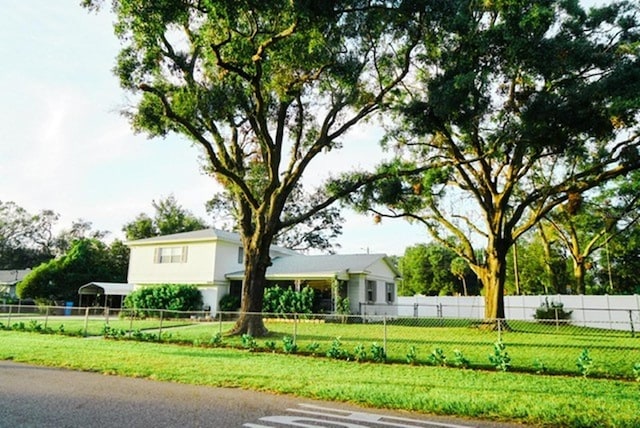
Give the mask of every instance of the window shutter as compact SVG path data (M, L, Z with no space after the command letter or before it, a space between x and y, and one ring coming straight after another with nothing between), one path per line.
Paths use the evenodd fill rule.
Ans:
M155 248L154 251L154 263L160 263L160 257L161 251L160 253L160 248Z
M181 261L182 263L186 263L187 262L188 252L188 246L183 246L182 249L181 257Z

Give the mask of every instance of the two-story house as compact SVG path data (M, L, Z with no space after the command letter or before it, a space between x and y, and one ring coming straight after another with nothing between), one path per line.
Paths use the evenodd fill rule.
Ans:
M202 293L204 305L215 314L220 298L229 293L240 295L243 276L244 256L239 234L213 229L206 229L126 242L131 250L128 277L128 282L136 287L155 284L196 284ZM326 255L308 256L274 245L269 252L273 262L267 271L267 280L272 284L297 287L309 285L324 299L324 309L332 312L337 297L349 297L351 313L360 313L362 304L373 306L366 313L394 314L397 295L396 283L399 274L385 254Z

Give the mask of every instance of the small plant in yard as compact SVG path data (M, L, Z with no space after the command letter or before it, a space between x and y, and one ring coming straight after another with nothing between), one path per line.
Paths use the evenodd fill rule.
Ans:
M454 349L453 365L457 367L465 368L469 368L470 366L470 362L464 355L461 350L456 349L455 351Z
M30 320L28 326L28 330L34 332L41 332L43 328L41 324L36 320Z
M593 365L593 361L589 353L588 349L584 348L578 358L576 362L579 371L583 377L587 377L591 370Z
M640 361L639 363L635 363L632 370L633 372L634 377L637 382L640 382Z
M249 334L244 334L241 336L242 346L246 349L247 349L252 352L256 350L257 348L257 343L253 336Z
M361 343L360 343L355 346L353 353L354 359L357 362L362 362L366 360L367 358L367 354L366 347Z
M24 331L26 330L26 326L24 322L17 322L12 325L11 329L17 331Z
M342 344L339 337L336 337L327 351L326 354L327 357L335 359L349 359L349 353L342 348Z
M370 349L373 361L380 363L382 363L386 362L386 357L387 359L386 353L383 347L375 342L371 345L371 349Z
M102 329L102 335L104 338L117 339L121 339L125 337L126 333L126 331L122 329L113 328L107 324L105 324Z
M210 345L214 347L220 347L222 344L222 336L219 332L212 336L212 337L209 342Z
M135 330L132 334L133 339L136 340L146 342L151 342L158 341L160 338L155 334L142 332L141 330Z
M447 358L444 352L441 348L435 348L432 352L428 358L428 360L429 364L439 366L446 366Z
M270 351L273 352L275 352L276 346L276 342L271 340L267 340L266 342L265 340L265 348Z
M315 356L320 347L320 345L319 343L314 341L314 342L308 344L306 348L311 354L311 355Z
M412 345L407 353L405 358L407 363L411 365L416 365L417 363L417 351L416 347Z
M292 354L296 352L297 352L297 345L292 337L288 336L284 336L282 339L283 347L283 351L288 354Z
M490 361L496 369L505 372L508 370L511 365L511 359L506 349L506 345L502 341L494 342L494 353L488 356Z
M536 373L538 374L542 374L546 373L548 369L547 368L543 361L539 360L541 359L536 358L533 363L534 368Z

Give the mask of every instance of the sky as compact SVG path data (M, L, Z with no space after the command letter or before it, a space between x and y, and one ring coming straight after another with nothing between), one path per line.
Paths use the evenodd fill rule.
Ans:
M204 210L204 204L220 189L213 178L201 173L200 151L184 137L172 135L164 139L149 139L144 135L135 135L126 120L119 112L127 103L127 96L111 72L120 45L112 30L113 18L106 7L98 13L91 13L79 6L80 0L4 0L0 17L0 173L0 202L12 201L34 214L46 208L61 214L58 229L68 228L75 219L91 221L94 229L110 231L110 239L124 239L121 227L141 213L153 214L152 202L173 195L183 207L210 223L214 222ZM390 255L402 255L406 247L430 240L423 227L400 220L386 220L376 225L371 217L344 211L343 236L338 239L339 253L386 253ZM317 159L308 173L307 185L318 184L329 175L354 168L366 168L376 164L383 156L379 148L380 132L370 124L359 128L343 140L344 148Z

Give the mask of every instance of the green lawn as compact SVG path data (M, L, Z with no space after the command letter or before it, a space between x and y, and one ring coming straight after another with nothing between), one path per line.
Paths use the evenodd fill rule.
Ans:
M576 363L583 350L587 349L592 360L589 376L635 380L634 365L640 363L640 337L634 337L628 332L624 332L563 325L558 326L531 322L510 321L508 330L498 331L482 328L473 321L444 319L407 319L386 323L333 323L314 320L299 320L265 319L266 325L270 332L268 337L254 340L257 350L268 350L270 346L283 352L285 337L295 338L298 353L312 353L324 355L339 341L339 347L353 359L358 354L365 359L373 360L372 346L385 346L388 362L406 363L408 354L414 351L413 362L420 365L432 364L431 355L438 348L446 359L445 364L451 366L460 362L455 359L456 352L469 362L469 367L476 369L494 369L489 357L494 351L494 344L501 339L511 360L510 371L571 375L581 375ZM209 345L216 334L222 333L222 346L241 348L245 345L240 337L227 337L223 335L234 323L216 321L200 322L189 319L137 319L97 316L43 316L39 314L22 315L18 318L14 313L11 323L14 330L20 325L27 331L36 325L56 331L62 327L66 333L84 334L85 328L88 335L102 335L106 322L111 329L121 330L129 338L137 330L158 336L161 328L163 342L170 342ZM0 324L10 325L4 313L0 318Z
M242 388L296 395L302 397L350 402L378 408L388 408L498 420L562 427L640 427L640 383L629 381L505 372L419 365L365 363L265 352L252 352L229 348L208 348L161 343L105 340L0 330L0 359L125 376L130 376L193 384ZM343 336L355 341L365 339L356 336L358 326L350 326ZM195 333L200 327L179 331Z
M511 370L580 375L576 362L584 349L588 349L593 362L590 376L634 379L633 365L640 362L640 338L623 333L566 326L541 328L530 323L514 326L512 330L500 333L470 325L446 324L442 326L413 326L370 324L351 324L304 322L295 323L278 320L267 320L266 325L271 334L266 338L256 340L258 348L267 349L267 341L274 342L278 351L283 348L282 338L295 336L299 351L308 352L311 344L315 342L318 346L315 353L324 355L338 337L342 348L353 355L358 344L365 348L371 358L370 348L373 344L386 345L387 357L391 362L406 362L411 347L415 347L416 363L427 364L433 351L438 347L442 350L450 365L454 365L454 351L459 351L469 362L471 367L486 369L493 367L489 360L495 341L502 340L511 359ZM231 327L231 323L200 323L187 328L168 330L164 340L207 344L216 333L225 332ZM223 344L242 348L241 338L222 337Z

